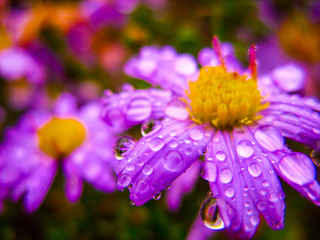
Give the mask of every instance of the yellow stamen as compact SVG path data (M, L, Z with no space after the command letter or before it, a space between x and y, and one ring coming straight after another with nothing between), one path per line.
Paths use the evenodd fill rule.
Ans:
M262 103L261 101L262 97L258 88L256 78L248 78L245 76L240 76L237 72L230 73L222 66L216 67L205 67L201 69L198 80L194 82L189 82L189 92L186 93L189 99L185 99L189 106L187 108L193 121L197 123L202 123L209 122L217 128L232 128L250 124L261 117L257 113L267 107L269 103Z
M50 156L56 159L67 157L69 154L83 143L85 139L85 134L86 134L84 126L78 121L74 119L68 118L62 119L64 118L53 117L52 119L38 130L37 133L39 140L39 146L41 150Z

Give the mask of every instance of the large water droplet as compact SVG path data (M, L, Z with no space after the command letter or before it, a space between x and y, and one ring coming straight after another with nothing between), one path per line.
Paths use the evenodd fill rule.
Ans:
M255 138L259 144L260 146L269 151L272 152L282 149L284 145L284 141L282 136L276 128L272 126L261 126L256 130L254 134Z
M216 159L218 159L220 161L224 161L226 159L226 155L225 152L221 151L218 151L216 154Z
M235 191L233 187L228 187L230 188L226 189L225 194L227 197L231 198L235 195Z
M202 131L199 129L192 129L191 131L190 129L189 135L191 139L195 141L200 140L203 138L203 131Z
M201 173L202 178L210 182L215 182L217 178L217 165L212 162L207 161L203 163L202 162L201 170L200 175Z
M126 156L131 149L135 146L136 142L136 140L130 137L123 137L118 139L113 148L114 155L116 159L121 160Z
M151 165L147 164L147 166L146 164L142 170L143 174L147 176L151 175L153 171L153 167Z
M126 187L131 183L131 179L132 179L130 175L123 173L125 174L121 174L118 179L118 185L121 187Z
M254 151L253 150L251 142L250 142L246 140L243 140L239 142L236 146L236 150L239 156L246 158L248 158L252 156Z
M216 230L220 230L224 228L224 223L221 217L220 216L218 207L216 199L214 197L208 196L202 204L200 210L200 215L205 226L211 229Z
M166 168L171 171L180 171L184 168L185 164L185 162L181 154L178 152L174 150L172 150L168 152L163 160L163 163Z
M253 164L250 164L248 168L248 172L249 172L251 176L255 177L259 177L261 175L262 171L262 169L260 165L256 163L251 163Z
M316 166L320 167L320 150L312 150L310 154L310 156L313 162Z
M134 99L128 104L126 112L127 117L136 121L142 121L148 118L149 118L150 114L151 114L152 108L150 101L146 98L140 97L141 98L136 98Z
M220 182L227 184L227 183L231 182L231 181L233 177L231 170L227 168L223 169L222 169L219 176Z
M160 121L152 119L149 120L145 121L144 121L141 127L141 133L144 137L145 136L150 133L154 133L160 129L161 128L161 124Z
M150 149L154 151L158 151L163 148L163 147L165 143L163 139L159 138L155 138L151 140L150 145Z

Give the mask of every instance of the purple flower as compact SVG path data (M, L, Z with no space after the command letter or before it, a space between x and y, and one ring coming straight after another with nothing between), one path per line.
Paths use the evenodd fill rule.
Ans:
M111 192L115 190L116 184L113 174L113 170L115 166L111 143L116 133L113 129L107 126L100 118L101 104L98 102L92 102L85 105L78 110L76 106L76 102L74 97L65 93L57 101L52 112L41 110L30 111L22 118L18 124L7 131L5 139L0 149L0 179L1 191L0 196L1 202L6 198L10 197L15 201L24 196L24 204L27 212L35 212L42 202L55 176L58 167L61 163L66 180L65 185L65 192L69 201L74 202L78 200L82 192L83 185L83 181L87 181L97 189L104 192Z
M117 111L125 116L126 122L131 122L131 115L136 122L137 115L126 114L129 112L139 112L149 118L158 105L162 106L162 120L154 120L144 123L142 127L143 137L136 143L131 141L116 171L118 178L118 189L129 188L130 198L136 205L141 205L152 198L158 199L162 190L171 184L199 159L201 163L201 176L209 182L212 193L203 203L201 211L204 223L212 229L220 229L224 228L242 238L251 238L260 222L260 213L273 230L284 227L284 197L278 175L298 191L317 205L320 205L320 187L315 178L315 170L311 159L304 154L292 151L285 145L284 136L299 142L319 151L320 140L320 103L312 98L303 98L296 95L288 95L271 86L266 86L257 77L254 46L249 49L250 74L241 75L237 72L231 71L215 37L213 43L215 51L211 53L219 60L220 66L200 68L199 74L193 67L190 60L179 68L175 63L182 57L172 52L166 55L172 64L166 64L163 54L167 48L147 51L143 49L140 55L129 62L126 72L150 82L172 92L172 99L168 102L167 97L161 104L161 99L152 98L150 93L155 89L132 91L109 96L106 103L114 103L113 107L105 106L104 116ZM131 106L128 103L142 97L135 97L144 90L144 103ZM141 106L146 105L150 101L146 112ZM194 74L199 75L197 80L193 78ZM190 75L183 77L186 72Z

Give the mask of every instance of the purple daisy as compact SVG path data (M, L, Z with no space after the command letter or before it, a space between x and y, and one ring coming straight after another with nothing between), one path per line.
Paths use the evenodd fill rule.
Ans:
M15 201L24 196L24 205L27 212L32 212L36 211L42 202L55 176L58 167L61 163L66 180L65 185L65 192L68 200L74 202L78 200L82 192L83 185L83 181L87 181L98 190L105 192L111 192L115 190L116 186L116 182L113 175L114 163L114 157L112 151L112 142L116 134L115 130L109 127L100 119L101 102L91 102L78 109L75 98L71 95L67 94L63 94L55 103L53 112L41 110L30 111L24 115L17 125L7 130L5 139L0 149L0 186L1 184L0 196L1 202L7 198L11 198Z
M207 227L214 229L226 229L239 237L246 238L252 237L260 221L261 214L269 225L274 230L284 227L284 197L278 175L298 191L317 205L320 205L320 187L315 178L315 169L311 159L303 153L293 152L285 145L284 137L300 142L316 150L320 149L320 103L312 98L305 98L295 95L288 95L275 88L263 84L257 77L254 45L249 49L250 63L250 74L240 74L230 69L216 37L213 41L214 49L213 53L221 65L215 67L207 66L200 69L197 80L191 77L197 74L197 69L190 68L192 61L182 65L181 69L191 74L183 78L179 72L167 71L176 69L175 63L181 56L168 56L172 63L165 68L158 62L163 50L158 50L158 56L143 49L141 55L128 62L132 73L142 73L142 79L161 86L163 92L172 91L171 101L153 98L150 93L155 89L132 91L109 96L104 111L104 116L117 112L114 116L122 114L129 123L132 116L137 117L138 113L151 118L154 109L159 109L157 116L162 116L163 120L151 120L142 125L143 138L136 142L124 138L125 144L116 145L116 151L122 153L121 160L116 172L118 178L117 189L129 188L130 198L135 205L141 205L152 198L158 199L162 190L166 188L200 158L201 166L201 176L208 181L212 192L201 207L202 218ZM128 103L143 98L141 104L132 105ZM162 74L166 69L169 76ZM137 114L127 114L128 110ZM144 91L144 96L138 95ZM160 109L156 106L165 106ZM111 108L108 103L113 103Z

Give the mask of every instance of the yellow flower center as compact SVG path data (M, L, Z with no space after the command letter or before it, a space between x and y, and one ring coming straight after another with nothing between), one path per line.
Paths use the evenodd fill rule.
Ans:
M63 119L57 117L53 117L52 119L38 130L37 133L39 140L39 146L41 150L53 158L58 159L66 157L74 150L78 147L84 142L86 133L83 125L78 121L74 119L68 118Z
M248 78L245 76L240 76L237 72L228 73L223 65L217 67L205 67L201 69L198 80L194 82L189 82L189 92L186 93L189 99L184 100L190 105L187 108L193 121L200 124L202 123L209 122L217 128L222 129L237 127L249 124L262 117L256 114L267 107L269 103L261 103L262 98L255 78Z

